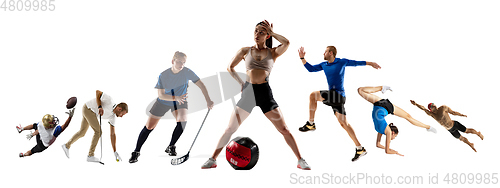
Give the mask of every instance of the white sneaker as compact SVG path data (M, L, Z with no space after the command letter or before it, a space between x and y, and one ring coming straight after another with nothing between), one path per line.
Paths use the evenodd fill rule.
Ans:
M69 150L66 146L66 144L64 144L63 143L62 148L65 153L68 159L69 157L70 159L69 154Z
M429 127L431 128L427 129L428 132L437 133L437 130L433 127Z
M298 161L297 168L304 170L311 170L311 168L303 158L302 158Z
M23 127L19 126L16 126L16 128L19 134L20 133L23 131Z
M100 160L94 156L88 156L87 161L88 162L100 162Z
M201 168L204 169L216 168L217 166L216 160L212 158L209 158L202 166Z
M384 95L387 90L392 91L391 87L387 86L381 86L383 87L381 91Z

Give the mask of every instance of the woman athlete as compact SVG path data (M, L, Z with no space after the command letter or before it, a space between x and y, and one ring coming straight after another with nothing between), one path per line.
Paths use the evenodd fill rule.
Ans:
M392 140L397 136L398 132L397 127L392 125L392 123L388 125L384 118L389 114L392 114L405 119L414 125L419 127L426 128L430 132L437 132L433 127L424 124L415 119L409 114L400 108L394 105L387 99L383 99L371 93L374 93L380 91L384 93L388 90L392 91L390 87L386 86L380 86L376 87L362 87L358 88L359 95L374 105L372 116L376 131L377 131L377 140L376 144L378 148L385 149L386 154L396 154L401 156L405 156L394 150L389 148L391 140ZM386 136L386 145L384 146L380 144L381 138L384 133Z
M176 51L172 60L172 67L167 69L160 74L157 84L155 87L158 91L158 96L157 100L149 111L151 115L149 117L146 124L141 131L138 138L135 150L133 151L129 160L129 163L133 163L138 162L138 158L140 155L140 150L150 134L157 125L160 119L164 116L166 112L171 111L176 120L176 126L173 132L169 146L166 148L165 152L172 156L176 156L176 143L182 134L187 123L188 106L188 102L186 101L188 84L190 80L201 89L207 103L207 108L212 108L214 104L209 95L205 85L193 71L185 66L187 56L183 52Z
M273 124L276 128L283 136L294 153L298 160L298 168L305 170L310 170L310 167L301 156L294 138L287 127L283 118L281 111L273 97L271 89L268 81L268 77L277 58L283 54L289 46L289 41L284 37L273 32L272 25L266 20L257 24L254 31L254 40L256 44L251 47L244 47L239 50L229 65L228 70L231 75L242 87L242 93L241 98L237 104L230 118L229 125L220 139L216 148L211 158L202 165L202 169L215 168L217 165L215 160L230 139L232 134L236 131L243 121L248 117L255 106L259 106L264 114ZM245 82L238 76L234 68L239 64L241 60L245 60L247 77ZM281 43L278 47L272 48L272 40L271 36Z

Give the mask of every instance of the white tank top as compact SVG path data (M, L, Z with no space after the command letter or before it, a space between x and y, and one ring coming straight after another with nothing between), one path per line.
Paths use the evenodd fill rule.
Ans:
M48 147L55 141L56 137L54 137L54 133L55 127L54 128L46 129L42 122L39 122L37 126L40 137L41 140L45 147Z

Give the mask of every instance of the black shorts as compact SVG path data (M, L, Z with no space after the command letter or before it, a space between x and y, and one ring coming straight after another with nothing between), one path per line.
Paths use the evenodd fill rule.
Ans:
M255 106L259 106L264 114L278 107L277 103L273 97L272 91L268 82L260 84L251 84L248 82L246 82L243 88L242 94L241 95L241 99L238 101L237 106L250 113Z
M374 103L374 106L379 106L385 108L388 112L390 114L394 114L394 107L392 103L387 99L382 99Z
M175 111L175 110L183 108L188 109L188 103L186 100L183 104L179 105L175 102L173 103L177 105L171 106L163 104L157 100L154 104L149 112L153 115L159 117L160 117L164 116L166 112L171 111Z
M36 138L37 145L32 148L31 151L32 154L41 152L48 148L49 147L44 146L44 145L39 134L38 135L37 133ZM36 130L38 129L37 126L37 124L33 124L33 128Z
M346 101L346 97L343 96L336 91L334 90L320 90L321 97L325 99L325 100L321 101L326 105L331 106L334 112L336 112L346 115L346 112L344 106Z
M449 131L455 138L459 139L461 135L458 131L465 132L467 128L463 125L457 121L454 121L454 125L453 126Z

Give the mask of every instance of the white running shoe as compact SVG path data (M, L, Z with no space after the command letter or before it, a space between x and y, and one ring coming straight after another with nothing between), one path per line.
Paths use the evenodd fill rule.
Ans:
M437 133L437 130L433 127L429 127L431 128L427 129L428 132Z
M387 90L392 91L391 87L387 86L381 86L383 87L381 91L384 95Z
M88 162L100 162L100 160L94 156L88 156L87 161Z
M23 131L23 127L19 126L16 126L16 128L19 134L20 133Z
M215 159L211 158L209 158L202 166L201 168L204 169L216 168L217 167L217 163Z
M311 170L311 168L303 158L302 158L298 161L297 168L304 170Z
M66 146L66 144L63 144L62 147L63 151L64 151L66 156L68 157L66 158L70 158L69 155L69 150Z

